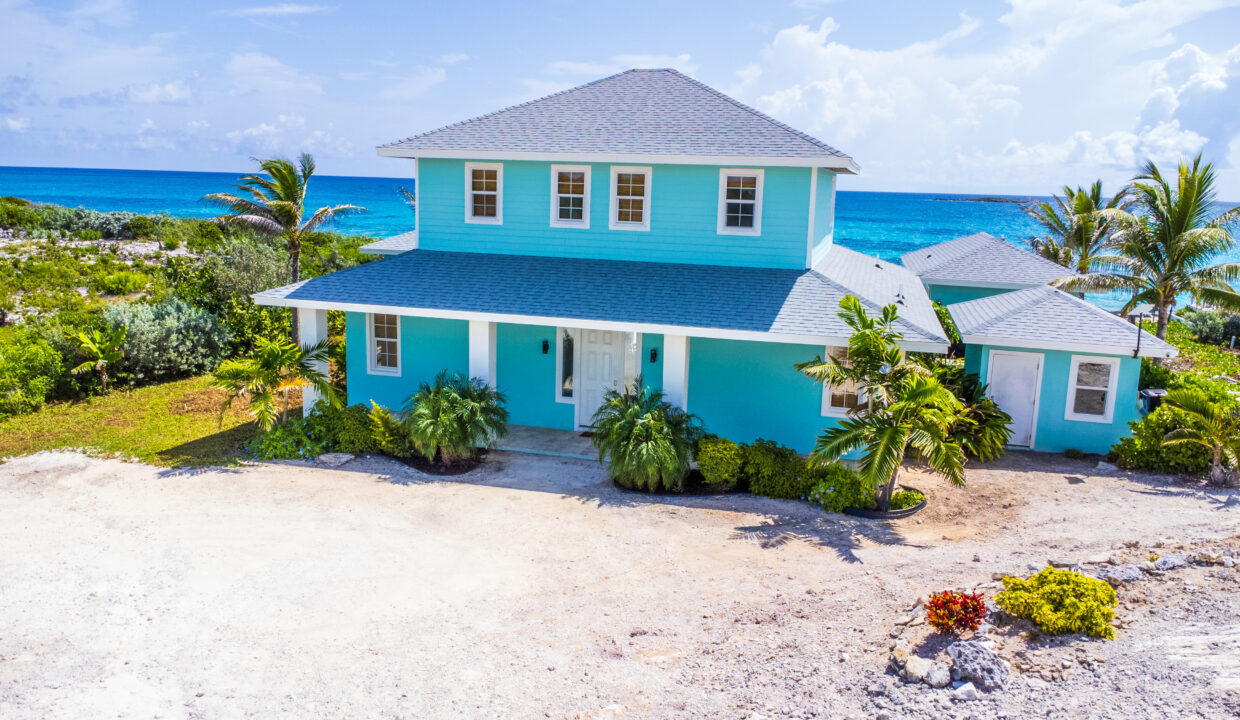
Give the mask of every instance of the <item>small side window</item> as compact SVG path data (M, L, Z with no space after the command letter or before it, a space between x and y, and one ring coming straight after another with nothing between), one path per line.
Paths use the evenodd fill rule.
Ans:
M575 355L575 330L567 328L557 328L556 357L556 374L557 382L555 398L557 402L574 403Z
M502 163L465 163L466 184L465 221L471 223L494 224L502 224L503 212L503 178Z
M1069 386L1066 406L1065 419L1106 423L1111 421L1113 415L1119 368L1119 358L1080 356L1073 356L1070 368Z
M390 314L370 314L368 318L367 334L369 339L368 348L368 371L373 374L400 375L400 327L399 316Z
M865 402L865 393L853 380L842 384L824 385L823 390L821 414L825 416L844 417ZM847 363L849 350L845 347L835 347L826 349L827 356L835 358L843 363Z

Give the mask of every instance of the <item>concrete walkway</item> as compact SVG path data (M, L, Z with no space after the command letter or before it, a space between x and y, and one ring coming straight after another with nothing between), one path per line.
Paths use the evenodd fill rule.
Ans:
M507 435L500 440L495 449L541 455L597 460L598 455L589 437L583 437L581 432L510 424Z

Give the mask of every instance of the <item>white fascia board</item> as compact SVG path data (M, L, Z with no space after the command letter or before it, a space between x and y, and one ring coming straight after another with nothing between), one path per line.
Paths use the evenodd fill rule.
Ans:
M964 344L1044 350L1056 350L1103 355L1117 355L1131 357L1135 348L1135 340L1133 345L1107 345L1095 343L1079 343L1009 338L961 333L961 339ZM1138 357L1147 357L1170 358L1178 356L1178 350L1171 346L1168 350L1151 346L1145 342L1149 338L1144 338Z
M813 158L770 157L764 156L720 156L632 153L588 152L574 153L531 151L446 150L432 149L416 150L382 146L377 148L377 154L382 157L411 158L433 158L490 161L538 161L563 163L648 164L774 167L818 167L848 174L860 174L860 168L851 158L828 156Z
M1030 282L1013 282L989 281L970 279L950 279L936 278L929 276L918 276L923 284L939 287L952 287L998 289L1017 290L1039 287L1050 283Z
M416 317L481 321L516 324L582 328L621 332L659 333L704 338L828 346L847 346L848 336L804 335L696 327L544 316L535 316L377 305L268 297L257 293L251 296L256 304L265 306L318 309L377 314L392 314ZM904 350L945 354L949 348L947 342L907 341L899 344Z
M409 251L410 249L373 248L369 245L365 245L358 248L358 251L363 254L382 255L398 255Z

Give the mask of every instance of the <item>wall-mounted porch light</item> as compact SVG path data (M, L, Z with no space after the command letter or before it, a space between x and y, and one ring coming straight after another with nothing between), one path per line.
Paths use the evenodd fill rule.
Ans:
M543 339L541 343L542 354L549 354L549 340Z

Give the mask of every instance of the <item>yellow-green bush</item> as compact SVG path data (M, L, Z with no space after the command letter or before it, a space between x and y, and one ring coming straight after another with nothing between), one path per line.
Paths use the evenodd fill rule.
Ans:
M1114 628L1109 624L1116 614L1117 599L1113 588L1105 582L1071 571L1048 567L1028 578L1006 577L1002 580L1005 590L995 595L995 603L1009 614L1035 622L1043 632L1056 635L1080 632L1109 640L1114 638Z
M741 478L744 459L742 447L730 440L713 436L703 438L698 444L696 458L699 469L706 483L721 489L730 490L735 488Z

